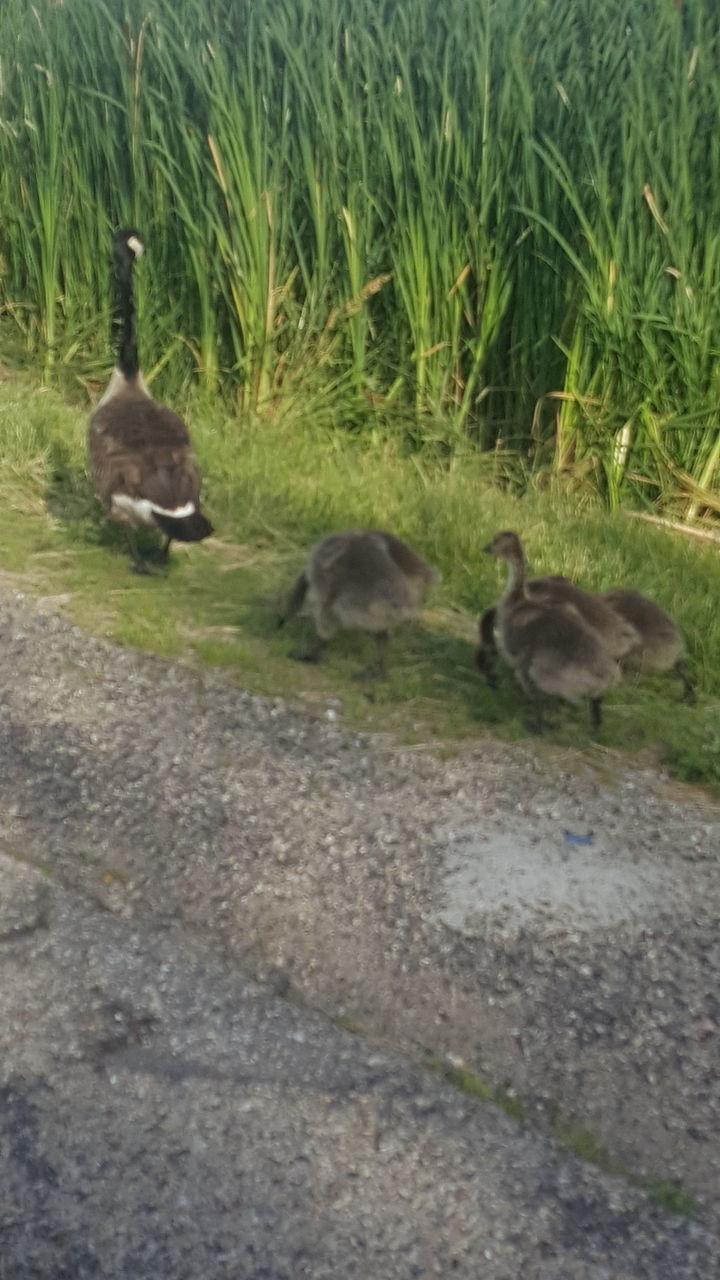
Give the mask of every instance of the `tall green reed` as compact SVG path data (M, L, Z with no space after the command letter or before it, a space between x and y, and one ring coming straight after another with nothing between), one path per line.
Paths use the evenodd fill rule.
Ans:
M720 275L715 219L720 196L720 32L710 0L447 0L440 10L432 0L236 0L223 6L204 0L34 0L5 0L0 11L0 306L21 325L28 348L47 364L63 359L89 376L106 360L109 233L117 222L133 222L146 233L151 251L137 274L145 364L165 383L233 393L246 411L282 413L290 400L341 424L394 426L417 445L473 439L480 448L513 448L532 469L549 468L600 488L614 506L626 496L696 515L717 510L720 443L716 424Z

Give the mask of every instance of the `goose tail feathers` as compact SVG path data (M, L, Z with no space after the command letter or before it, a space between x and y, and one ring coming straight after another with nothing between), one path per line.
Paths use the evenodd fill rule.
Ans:
M155 522L165 535L172 539L183 542L193 542L200 541L213 533L213 525L202 512L195 510L189 513L173 515L153 509L153 517Z

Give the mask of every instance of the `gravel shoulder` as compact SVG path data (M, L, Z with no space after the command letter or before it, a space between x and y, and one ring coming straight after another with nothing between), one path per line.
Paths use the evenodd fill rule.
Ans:
M7 592L0 599L0 960L3 964L3 1150L9 1153L0 1276L369 1276L708 1277L717 1270L720 1190L719 805L650 772L604 776L579 758L486 740L447 762L229 688L219 677L190 671L91 639L46 607ZM609 1180L546 1141L541 1130L586 1131L638 1177L680 1180L699 1202L699 1223L662 1214L622 1180ZM464 1097L416 1066L425 1053L451 1056L522 1099L529 1124L523 1131L496 1108ZM324 1014L365 1031L362 1037L341 1033ZM54 1226L40 1239L37 1218Z

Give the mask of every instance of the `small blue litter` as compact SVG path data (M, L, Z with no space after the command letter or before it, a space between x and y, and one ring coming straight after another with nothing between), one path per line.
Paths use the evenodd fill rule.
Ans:
M593 842L593 833L591 832L586 835L577 834L567 830L564 830L564 838L567 843L582 846L590 846Z

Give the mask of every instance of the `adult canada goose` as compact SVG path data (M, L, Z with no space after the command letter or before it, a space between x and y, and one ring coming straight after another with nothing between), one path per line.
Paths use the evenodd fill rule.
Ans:
M212 526L200 509L201 477L185 422L171 410L152 399L139 368L133 288L133 268L144 247L139 233L134 228L121 228L114 234L113 261L115 292L113 327L117 361L106 391L89 419L88 448L92 482L110 518L127 524L134 571L144 573L153 572L138 550L134 531L141 526L157 527L166 537L158 559L167 559L171 540L198 541L212 533Z
M602 698L606 690L619 682L621 673L618 663L610 654L598 634L587 624L574 604L565 600L534 599L527 592L525 555L520 538L513 532L506 531L496 535L484 551L505 560L508 566L508 580L505 592L495 608L498 647L525 690L535 700L536 718L534 727L540 730L542 723L538 694L552 695L574 703L585 697L590 700L592 728L600 727Z
M358 630L374 634L377 648L377 664L358 676L385 678L385 663L389 632L400 623L416 615L431 585L440 579L440 574L404 542L390 533L374 529L359 529L325 536L311 548L306 564L288 594L279 621L280 626L304 605L313 618L317 635L314 643L308 650L291 655L306 661L319 661L327 643L339 629Z
M622 666L632 670L662 672L674 669L683 686L683 701L693 702L695 695L684 660L686 648L685 638L674 620L654 601L646 597L633 588L614 588L602 593L600 599L607 603L617 614L627 620L638 634L638 642L622 658Z

